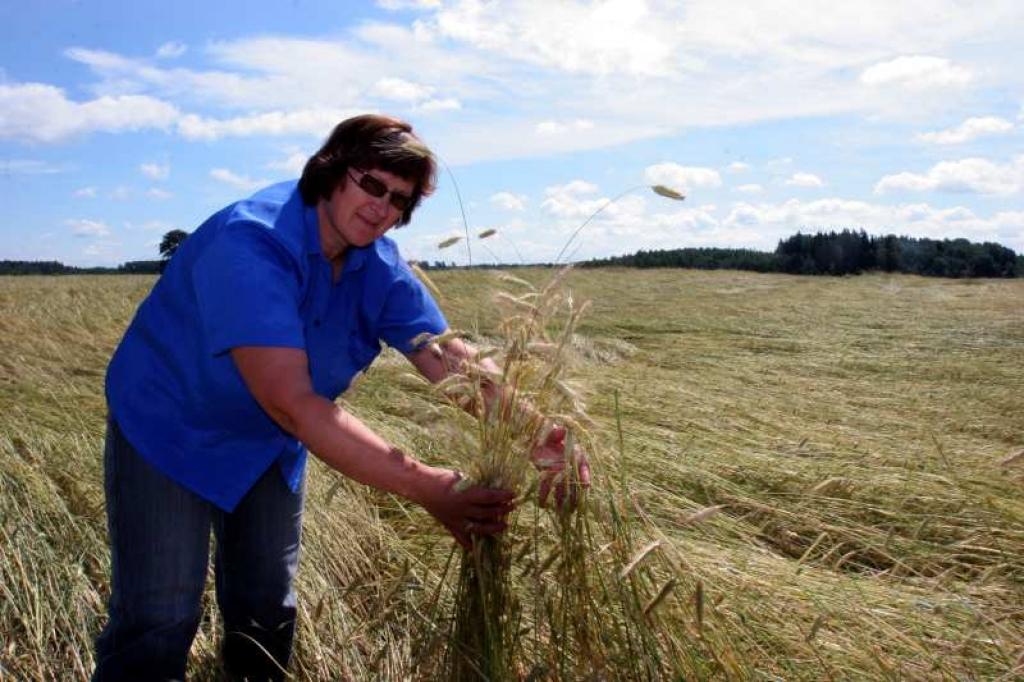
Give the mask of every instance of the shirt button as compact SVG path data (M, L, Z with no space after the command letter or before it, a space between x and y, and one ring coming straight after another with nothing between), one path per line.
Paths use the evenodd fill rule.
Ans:
M314 321L314 325L315 327L319 327L321 324L321 320L319 319L315 319Z

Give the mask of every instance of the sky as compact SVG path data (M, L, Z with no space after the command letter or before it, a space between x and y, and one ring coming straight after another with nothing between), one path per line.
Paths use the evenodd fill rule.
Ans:
M1024 2L1017 0L860 0L854 4L806 0L559 1L325 0L224 1L0 0L0 260L55 260L74 265L109 265L158 257L159 238L170 229L192 230L214 211L271 183L294 178L337 122L357 113L381 112L407 119L444 163L437 191L419 208L410 225L392 232L408 259L465 263L552 261L586 221L567 253L573 260L687 246L769 249L798 230L865 229L868 233L997 242L1024 254ZM497 235L439 251L439 242L464 232L463 212L471 235L493 229ZM648 190L659 183L687 194L684 202L671 201Z

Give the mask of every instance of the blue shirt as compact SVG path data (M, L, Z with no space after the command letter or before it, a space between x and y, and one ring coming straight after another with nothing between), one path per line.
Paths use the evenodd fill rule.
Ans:
M228 351L241 345L301 348L307 353L313 389L332 401L346 389L354 376L369 366L380 351L381 340L405 353L414 350L412 340L422 332L441 333L448 326L436 303L401 258L393 241L382 237L368 247L348 249L340 280L332 283L331 266L321 252L316 208L303 203L295 181L272 186L213 215L185 240L138 311L108 366L106 392L109 409L125 436L143 458L172 479L229 512L275 460L293 491L301 484L307 454L301 443L282 429L263 411L246 387Z

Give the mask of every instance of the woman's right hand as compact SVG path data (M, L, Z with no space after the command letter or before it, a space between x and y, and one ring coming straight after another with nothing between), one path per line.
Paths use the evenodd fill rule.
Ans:
M550 494L554 490L554 498L557 510L572 511L579 502L582 491L590 487L591 477L588 458L579 445L573 445L570 453L566 454L566 443L567 431L564 427L555 425L549 432L544 443L535 447L531 453L531 459L540 472L540 484L538 498L541 506L548 506ZM565 471L568 458L575 469L573 476L567 476Z
M488 488L477 486L461 486L462 475L457 471L429 466L414 500L422 506L442 524L465 549L472 548L471 535L492 535L500 533L507 528L506 517L514 508L514 493L506 490Z

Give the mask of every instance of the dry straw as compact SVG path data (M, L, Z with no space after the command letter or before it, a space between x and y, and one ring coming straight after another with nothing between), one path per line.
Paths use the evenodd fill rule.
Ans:
M1002 467L998 461L1021 449L1024 328L1018 323L1024 280L978 282L895 276L807 279L728 272L578 270L569 277L574 300L593 298L598 303L575 333L589 344L567 343L568 368L561 376L590 403L595 473L585 512L562 519L526 500L510 532L512 601L519 605L510 676L533 680L886 679L1019 679L1024 641L1024 520L1019 462ZM0 599L0 665L10 679L87 679L109 589L100 461L104 420L102 376L111 352L152 277L0 277ZM303 680L441 680L450 643L459 552L445 571L452 544L428 517L404 502L342 480L311 459L299 592L299 635L290 673ZM480 446L472 417L429 396L427 384L397 385L408 365L398 354L385 352L346 407L392 441L437 463L450 463L449 446L469 456ZM505 350L488 272L430 273L449 298L457 322L501 365ZM203 618L187 676L201 682L218 679L216 618ZM497 280L513 295L542 290L550 272L534 269ZM854 482L844 494L807 494L815 485L837 475ZM637 351L608 359L592 352L626 335ZM554 332L525 351L548 359L559 350L559 337ZM561 542L578 522L591 533L578 551ZM640 548L662 541L623 581L618 576ZM699 509L729 505L700 523L683 523ZM644 616L644 610L672 578L677 585ZM534 499L529 483L520 497Z
M590 303L578 301L564 284L568 268L561 268L540 288L524 280L505 275L501 279L520 290L497 292L493 302L505 312L497 324L501 336L492 366L478 357L435 388L452 407L469 408L469 422L463 429L470 447L459 463L475 484L511 489L521 498L531 479L528 454L534 446L546 442L556 421L567 428L561 461L539 462L540 466L560 468L553 484L565 487L575 507L541 509L544 499L514 514L509 532L501 536L475 538L471 549L462 554L455 589L450 634L443 658L444 679L497 681L552 676L557 679L577 679L629 672L629 677L679 676L689 669L675 639L658 632L654 611L671 596L679 581L665 562L659 562L661 578L654 567L638 571L641 563L662 541L653 541L626 563L626 554L636 531L611 487L598 484L590 494L579 485L577 442L596 460L599 450L589 431L584 401L568 380L579 323ZM649 188L663 197L682 201L683 194L661 185ZM687 523L698 523L720 511L721 505L696 512ZM570 243L595 216L632 189L607 202L576 229ZM459 241L455 236L440 243L441 249ZM497 234L493 229L479 233L480 240ZM607 497L601 502L590 502L594 493ZM429 342L441 347L446 339L436 338Z
M539 364L559 357L567 368L557 377L579 394L595 424L580 419L573 432L589 432L595 481L579 514L561 515L533 504L535 475L529 468L509 540L511 602L516 620L506 678L540 680L891 680L1019 680L1024 670L1024 509L1020 462L1024 426L1019 387L1024 383L1024 329L1019 322L1024 280L949 280L891 275L850 278L798 278L735 272L579 270L569 276L574 301L591 298L597 303L564 347L556 325L521 351ZM101 379L111 352L152 277L0 277L0 677L15 679L88 679L109 589L100 457L105 415ZM311 459L299 589L297 646L290 673L302 680L444 680L451 656L469 656L453 643L460 554L427 515L403 501L342 480ZM477 419L433 396L424 381L405 386L406 360L387 351L345 406L394 443L441 465L480 454ZM503 367L509 332L529 320L529 312L505 309L517 322L500 323L488 272L431 273L450 301L455 321ZM187 677L202 682L220 679L216 658L221 638L214 618L202 619ZM538 306L550 271L526 268L499 280L514 298L533 291ZM662 542L623 579L619 575L637 553L655 540ZM826 495L810 491L833 476L851 481ZM688 518L719 504L727 506L697 523ZM564 323L565 302L549 317Z

